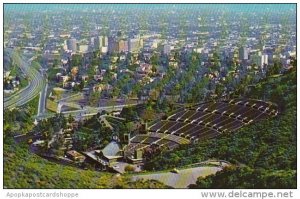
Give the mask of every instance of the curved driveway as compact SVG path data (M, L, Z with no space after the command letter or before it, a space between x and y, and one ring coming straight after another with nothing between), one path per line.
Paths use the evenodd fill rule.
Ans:
M179 169L179 173L166 172L162 172L146 174L142 174L133 176L132 179L134 181L141 179L146 180L156 180L161 182L165 184L166 185L176 188L186 188L191 184L195 184L199 176L204 177L205 177L209 175L215 174L216 172L221 171L224 167L230 165L224 161L220 166L218 161L215 162L213 161L209 163L213 164L210 166L201 166L183 169ZM196 165L198 164L193 164Z

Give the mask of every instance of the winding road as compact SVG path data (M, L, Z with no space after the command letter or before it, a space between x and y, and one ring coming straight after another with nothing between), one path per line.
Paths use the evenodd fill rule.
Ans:
M41 73L33 67L30 67L31 63L32 62L23 55L21 56L14 50L8 50L9 55L13 58L13 60L20 68L24 74L28 77L29 83L26 87L22 89L8 97L4 98L4 108L10 109L13 108L24 105L30 101L38 95L39 95L43 88L45 87L46 83L45 79Z
M147 180L156 180L161 182L165 184L166 185L176 188L186 188L191 184L195 184L197 180L200 176L202 177L206 177L206 176L215 174L216 172L220 171L225 167L230 165L230 163L222 161L221 162L217 161L205 161L205 162L193 164L194 166L198 165L197 167L187 168L177 170L179 171L178 173L168 172L161 172L146 174L134 175L132 178L133 181L140 180L140 179ZM206 163L212 164L209 166L205 166Z

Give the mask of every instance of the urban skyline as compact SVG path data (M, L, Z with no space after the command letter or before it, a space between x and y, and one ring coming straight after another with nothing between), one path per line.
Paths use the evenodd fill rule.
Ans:
M296 188L296 160L296 133L297 45L296 4L6 4L4 6L4 43L3 87L4 101L4 164L4 188L220 188ZM60 170L63 174L59 177L55 171ZM19 180L18 175L25 177Z

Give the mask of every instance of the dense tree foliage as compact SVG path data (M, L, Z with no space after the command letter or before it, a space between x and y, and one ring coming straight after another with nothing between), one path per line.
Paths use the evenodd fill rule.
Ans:
M96 146L101 148L105 146L110 140L111 142L112 134L112 130L107 127L100 122L98 117L96 115L81 124L78 129L74 130L72 137L73 139L73 144L75 149L80 151L84 151L90 148L96 147Z
M166 151L145 164L145 168L149 170L157 170L166 169L183 166L189 164L210 159L219 159L226 160L237 165L245 165L250 168L254 176L258 169L266 170L261 172L263 172L262 179L255 179L256 183L255 188L262 187L278 187L278 184L266 184L262 185L259 183L264 183L273 182L269 178L277 176L277 172L283 176L287 176L287 182L283 182L290 186L296 184L289 182L295 177L290 173L295 170L297 165L296 158L296 115L297 111L296 106L296 72L293 71L289 73L275 78L271 77L263 81L247 93L247 97L249 97L276 102L280 109L280 113L277 117L265 120L245 127L232 134L224 134L214 139L207 140L191 146L183 146L174 151ZM241 186L236 186L232 184L229 186L242 188L251 188L251 185L243 186L244 179L237 179L237 183ZM219 187L212 181L208 187L213 188ZM233 171L239 175L245 169L238 169ZM218 175L215 177L210 177L206 182L215 178L217 182Z
M43 137L46 141L50 139L52 134L65 126L67 121L72 122L73 120L70 116L68 119L59 114L52 118L39 122L36 127L33 123L33 118L31 118L30 110L25 109L21 111L17 109L7 110L4 116L4 187L7 188L167 188L166 186L159 182L151 180L147 181L140 180L132 182L130 177L119 176L106 172L101 172L89 170L83 170L76 168L51 162L46 160L31 152L27 144L22 142L17 143L13 140L12 136L19 134L24 134L29 132L40 131ZM79 131L95 127L96 123L88 123L79 128ZM111 134L105 136L110 140ZM101 138L105 137L103 134ZM104 130L101 132L107 132Z
M16 143L10 138L4 142L4 187L9 188L166 188L166 186L156 181L136 181L134 182L130 181L129 177L118 176L110 173L87 170L83 170L50 162L30 152L25 144Z
M202 177L198 178L196 185L190 185L190 188L219 188L223 189L230 188L248 188L261 189L259 188L268 189L272 188L277 189L284 189L282 188L288 189L297 187L296 183L297 177L295 170L283 170L261 169L252 169L248 167L226 167L226 168L218 172L215 175L211 175L204 178Z

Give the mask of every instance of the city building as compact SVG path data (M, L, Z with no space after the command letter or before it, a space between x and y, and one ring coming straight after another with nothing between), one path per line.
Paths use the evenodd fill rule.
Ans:
M103 36L99 36L95 38L94 41L94 48L97 49L101 49L103 45Z
M81 44L77 47L79 47L79 52L84 53L88 52L89 48L89 45L85 44Z
M167 44L165 45L164 46L164 51L163 49L164 54L165 54L169 55L171 51L171 45Z
M99 36L95 38L94 41L94 45L95 49L102 49L102 47L107 47L108 45L108 38L105 36Z
M137 52L139 51L141 47L141 43L139 38L132 38L134 39L129 39L128 46L128 51L131 52Z
M127 52L128 50L128 41L122 39L118 41L117 50L119 53L122 52Z
M262 65L268 65L268 55L267 54L263 54L262 57Z
M68 39L67 42L67 49L73 52L76 52L77 50L77 42L75 38L70 38L72 39Z
M261 53L253 55L251 59L253 63L257 65L259 67L263 67L264 65L268 65L268 55L266 54L262 54Z
M118 44L115 38L110 36L109 38L108 36L108 49L107 49L109 53L115 52L118 46Z
M242 60L248 60L249 58L249 51L247 47L241 47L239 50L239 59Z
M103 38L103 43L104 47L107 47L108 45L108 38L109 37L105 36Z

